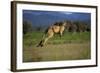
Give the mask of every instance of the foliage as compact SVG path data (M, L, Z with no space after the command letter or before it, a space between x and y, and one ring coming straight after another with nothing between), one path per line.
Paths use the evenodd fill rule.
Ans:
M86 22L75 21L74 23L77 27L77 32L83 32L88 30L89 32L90 30L89 31L90 27L89 24L85 23Z
M24 21L23 24L23 33L25 34L32 31L32 23L29 21Z

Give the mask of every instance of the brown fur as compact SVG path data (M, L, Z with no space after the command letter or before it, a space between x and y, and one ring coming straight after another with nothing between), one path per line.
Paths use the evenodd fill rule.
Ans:
M41 47L45 45L48 40L53 37L55 33L59 33L60 34L60 38L61 37L65 29L66 23L67 22L58 22L54 24L47 29L42 39L38 45L38 46L42 46Z

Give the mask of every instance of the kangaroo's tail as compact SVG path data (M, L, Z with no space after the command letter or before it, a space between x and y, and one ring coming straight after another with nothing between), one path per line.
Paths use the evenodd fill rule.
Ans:
M44 41L46 34L44 34L41 40L37 46L37 47L41 47L39 46L43 47L44 45Z
M43 47L43 40L41 40L37 46L37 47L41 47L39 46Z

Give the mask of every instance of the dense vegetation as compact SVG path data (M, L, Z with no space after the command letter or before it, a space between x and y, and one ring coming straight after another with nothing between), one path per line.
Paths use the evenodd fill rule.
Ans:
M64 31L73 32L83 32L88 31L88 33L91 29L90 26L91 25L84 22L78 21L72 21L66 20L66 30ZM25 34L32 31L45 31L45 29L47 29L50 25L47 27L39 25L41 26L33 26L31 22L29 21L24 21L23 24L23 33ZM61 20L60 22L56 22L53 24L62 22Z

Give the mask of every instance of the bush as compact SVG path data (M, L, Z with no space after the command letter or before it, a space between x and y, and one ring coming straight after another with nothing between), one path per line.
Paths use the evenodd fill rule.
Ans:
M32 30L32 23L28 21L24 21L23 24L23 33L26 34L27 32L31 32Z

